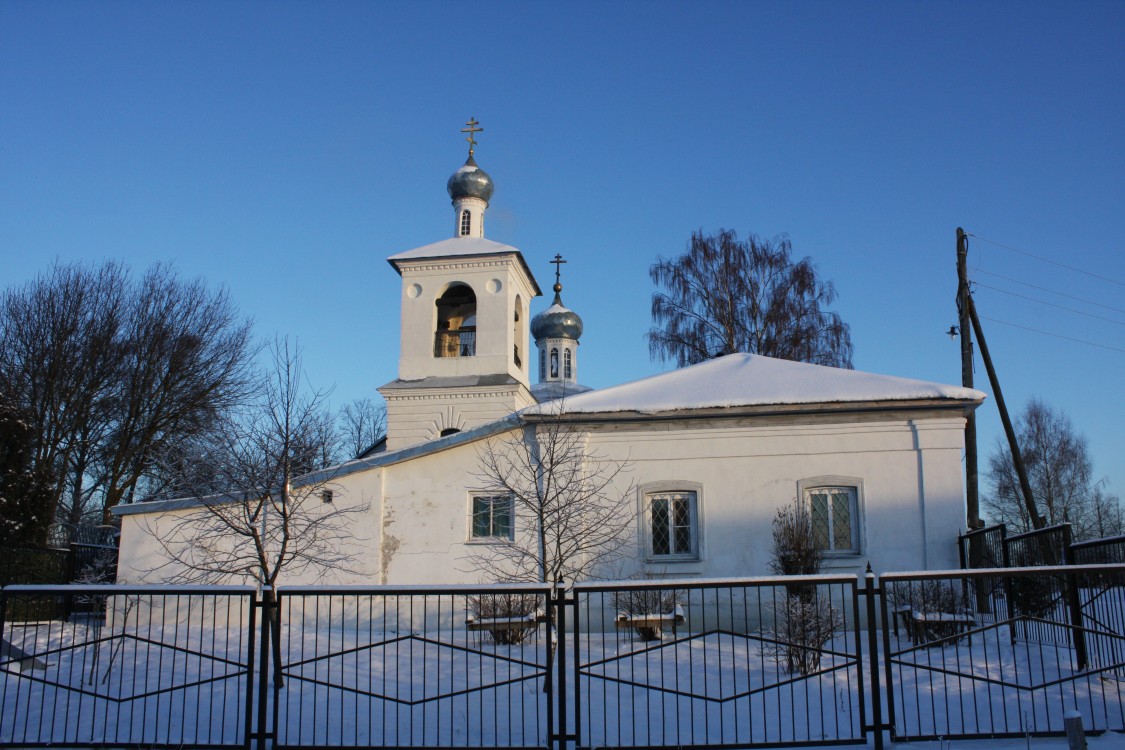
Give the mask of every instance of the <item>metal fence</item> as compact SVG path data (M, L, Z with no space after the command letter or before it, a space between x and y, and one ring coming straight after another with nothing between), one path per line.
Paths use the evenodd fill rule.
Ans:
M1069 564L1069 549L1072 538L1071 524L1066 523L1009 536L1004 539L1006 567L1022 567Z
M629 584L578 584L573 588L576 636L573 646L574 697L571 717L578 747L656 747L789 745L866 742L864 714L864 673L861 660L857 578L853 576L795 577L734 582L657 581Z
M74 583L112 583L116 580L117 547L79 543L72 543L64 548L15 547L5 549L0 558L0 586L19 584L46 585L58 585Z
M1070 545L1070 560L1075 564L1108 564L1125 563L1125 536L1112 537L1074 543Z
M962 569L972 569L1008 567L1005 551L1006 525L1000 524L970 531L958 537L958 550Z
M874 575L582 583L559 589L542 585L450 587L293 587L262 595L243 587L12 586L0 593L0 746L87 746L339 748L346 747L737 747L883 743L885 729L897 740L1062 734L1061 713L1077 709L1095 731L1125 731L1125 564L889 574L877 586Z
M272 681L274 698L273 737L276 748L388 746L497 747L547 747L552 743L553 703L550 699L556 677L549 633L554 633L552 589L542 585L503 585L486 588L421 587L371 588L345 587L284 588L279 591L280 637L277 661L271 659L270 668L280 665L279 680Z
M249 747L256 609L254 588L222 587L13 586L3 589L0 610L0 745L24 747L70 746L93 747L147 746L154 747ZM64 617L41 618L43 611L70 613Z
M893 573L882 576L884 633L895 632L884 640L885 681L888 686L888 722L894 740L1041 736L1064 733L1063 716L1072 709L1082 713L1087 728L1096 731L1125 731L1125 686L1122 681L1125 604L1125 565L1018 568L936 573ZM978 591L988 591L989 607L979 608Z

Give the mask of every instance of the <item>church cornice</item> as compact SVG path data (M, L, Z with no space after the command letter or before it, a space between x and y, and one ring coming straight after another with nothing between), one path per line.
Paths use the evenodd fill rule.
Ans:
M436 394L433 389L413 391L405 389L398 389L381 394L387 402L421 402L478 400L483 399L493 399L497 396L518 394L526 388L520 387L496 387L467 390L450 391L446 390Z
M435 262L431 260L408 263L401 263L404 270L427 272L432 271L458 271L479 269L506 268L520 264L513 263L510 259L497 258L485 260L446 262Z

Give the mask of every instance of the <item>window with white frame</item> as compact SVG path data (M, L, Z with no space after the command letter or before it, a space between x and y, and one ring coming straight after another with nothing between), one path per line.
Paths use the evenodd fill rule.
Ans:
M466 236L470 234L471 224L471 218L469 210L462 210L460 218L460 236Z
M650 558L662 560L695 560L699 558L699 518L698 495L695 491L675 490L671 491L650 492L645 495L645 504L648 554Z
M498 539L509 540L513 538L513 505L511 496L473 496L472 501L470 527L470 535L472 539L477 540Z
M818 548L830 553L860 554L860 513L857 486L808 486L803 490L810 514L814 544Z

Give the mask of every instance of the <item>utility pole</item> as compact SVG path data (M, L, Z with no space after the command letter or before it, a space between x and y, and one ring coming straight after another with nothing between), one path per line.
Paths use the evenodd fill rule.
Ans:
M1046 523L1036 508L1019 445L1007 409L972 296L967 273L967 236L961 227L956 229L957 243L958 292L957 299L962 361L962 382L965 387L973 387L973 360L972 333L975 333L1004 428L1028 515L1035 529L1045 528ZM979 515L978 465L975 413L970 413L966 419L965 437L966 449L966 475L967 525L970 530L984 527ZM970 567L978 567L983 557L982 540L970 536ZM1044 539L1041 543L1045 559L1050 564L1058 563L1055 551ZM987 605L982 599L982 607Z
M960 337L962 373L962 385L967 388L973 388L973 361L972 328L970 322L969 304L970 296L967 272L967 237L962 228L958 227L956 231L957 241L957 263L958 281L957 304L959 315L958 329ZM967 526L971 530L984 527L980 518L976 418L974 409L966 416L965 437L966 457L965 461L966 481Z

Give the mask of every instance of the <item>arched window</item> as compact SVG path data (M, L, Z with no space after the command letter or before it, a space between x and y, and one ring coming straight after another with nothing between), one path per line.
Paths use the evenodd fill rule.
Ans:
M447 428L440 431L440 437L443 437L456 434L462 431L457 428Z
M552 348L550 354L550 378L556 378L559 376L559 352L557 348Z
M470 234L471 220L470 211L466 209L463 209L460 217L460 236L466 236Z
M542 381L546 379L546 349L540 347L539 354L539 380Z
M568 348L564 350L564 379L572 379L572 351Z
M458 284L450 287L436 302L437 312L434 352L434 357L460 357L475 356L476 316L476 299L473 291L468 285Z

